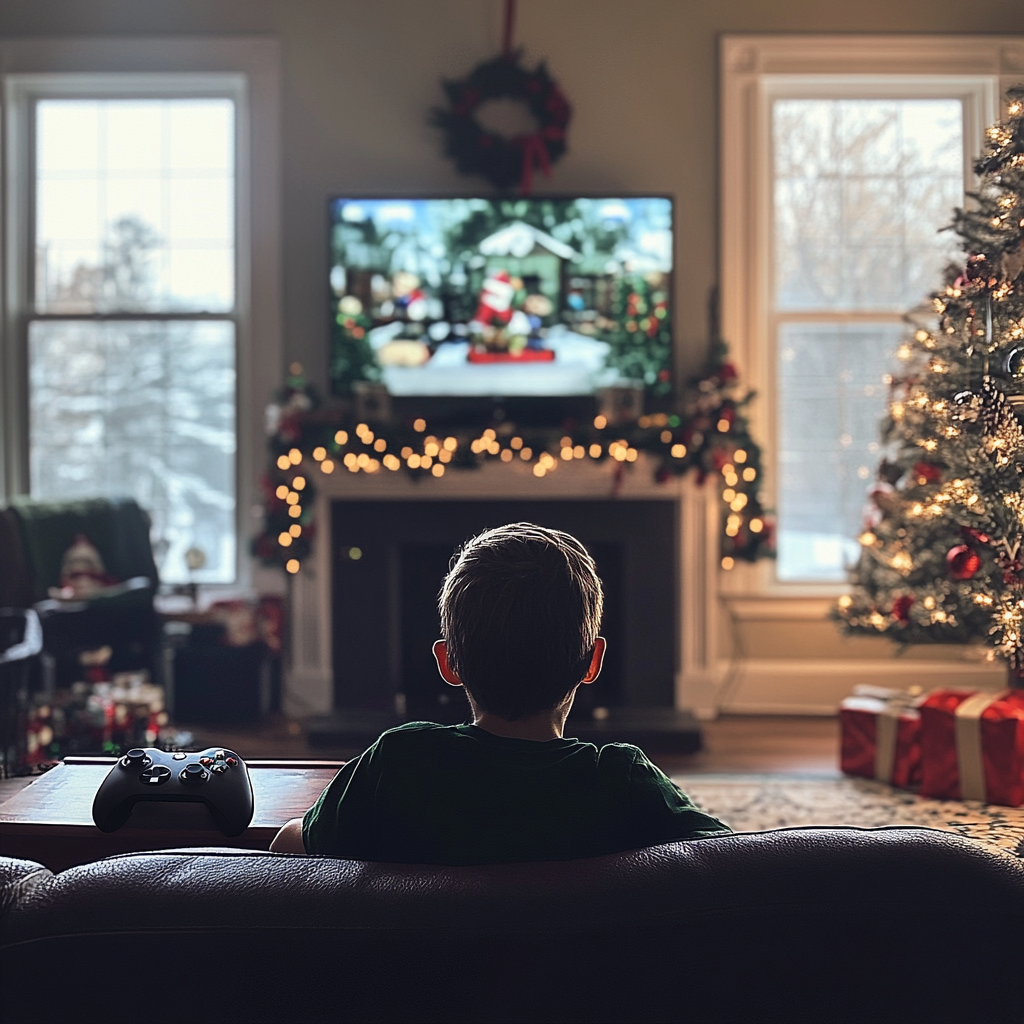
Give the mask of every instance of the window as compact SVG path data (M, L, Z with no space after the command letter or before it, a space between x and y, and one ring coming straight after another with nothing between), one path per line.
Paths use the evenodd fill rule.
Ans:
M80 40L58 44L47 40L0 40L5 116L4 190L6 210L2 414L3 437L0 493L49 499L131 495L152 515L154 552L163 582L252 585L245 545L263 461L262 411L279 378L281 358L279 261L278 46L273 40L222 39ZM203 552L204 566L191 569L183 556L192 548ZM84 71L64 73L69 62Z
M879 456L879 423L886 407L886 377L904 329L900 314L919 305L938 284L942 268L956 256L956 238L939 230L951 220L951 210L963 202L964 162L963 104L959 98L788 98L774 95L770 100L772 164L770 343L775 352L777 417L777 576L782 581L843 581L845 565L856 559L866 486L874 478Z
M235 136L236 100L207 94L185 98L83 97L91 85L85 77L74 83L79 94L60 98L36 94L31 101L33 210L29 243L34 257L27 334L30 494L40 500L130 494L152 515L154 549L163 581L176 583L190 578L185 552L201 550L205 564L192 574L199 581L224 583L235 576Z
M766 446L766 503L776 510L778 554L775 564L741 569L723 583L726 593L825 594L843 589L846 565L855 558L867 493L881 457L879 429L905 316L939 286L944 265L959 255L955 236L944 231L954 206L961 205L985 126L998 115L1002 63L1018 61L1021 51L1003 40L923 38L730 37L723 41L722 256L722 325L750 385L760 394L754 424Z

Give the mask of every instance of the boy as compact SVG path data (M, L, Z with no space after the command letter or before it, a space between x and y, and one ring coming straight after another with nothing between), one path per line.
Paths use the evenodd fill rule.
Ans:
M360 860L456 865L581 858L729 831L728 826L705 814L633 745L611 744L600 747L561 735L577 688L598 679L607 643L598 634L604 596L592 558L576 539L562 532L521 522L486 531L464 544L441 589L439 604L443 638L433 648L441 676L450 685L464 687L474 724L449 727L416 721L385 732L366 752L345 765L305 816L283 826L270 848L275 851L319 853Z

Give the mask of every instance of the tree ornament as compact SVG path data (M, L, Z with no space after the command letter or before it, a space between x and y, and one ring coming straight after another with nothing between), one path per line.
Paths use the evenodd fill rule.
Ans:
M432 121L445 132L445 151L462 174L479 174L501 191L510 190L518 183L522 195L530 194L535 169L549 177L551 166L565 154L567 130L572 108L542 62L532 72L521 64L522 52L512 48L515 1L506 0L504 41L502 54L477 66L466 78L442 83L450 105L433 109ZM483 103L500 98L522 103L537 122L536 132L507 137L483 127L476 114Z
M1020 381L1024 381L1024 346L1017 346L1008 350L1004 358L1003 365L1004 372L1009 380Z
M946 560L950 575L954 579L962 581L972 579L981 566L981 558L970 546L963 544L954 547L947 552Z
M921 461L914 464L913 468L913 472L919 483L933 483L941 480L943 473L943 467L934 463Z
M897 598L894 602L892 608L892 614L898 622L904 625L910 621L909 611L915 602L915 596L906 594Z

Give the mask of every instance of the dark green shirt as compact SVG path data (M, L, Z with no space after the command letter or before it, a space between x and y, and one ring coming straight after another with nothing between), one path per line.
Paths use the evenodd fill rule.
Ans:
M544 742L499 737L472 725L446 726L416 721L385 732L367 751L345 765L304 817L302 835L307 852L359 860L456 865L583 858L728 831L728 826L697 809L688 797L635 746L615 743L600 747L568 737Z

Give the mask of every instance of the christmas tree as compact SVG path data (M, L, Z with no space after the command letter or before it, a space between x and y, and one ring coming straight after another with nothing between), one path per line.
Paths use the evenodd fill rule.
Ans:
M613 306L614 318L600 336L611 345L607 364L616 368L623 377L641 382L655 395L664 396L672 393L671 373L666 369L671 363L672 330L668 308L668 296L663 274L628 274L617 283Z
M888 413L881 432L887 450L870 496L858 562L851 572L853 592L839 601L837 616L848 633L882 634L902 644L946 642L983 643L1004 657L1015 672L1024 671L1024 434L1013 411L1024 397L1024 86L1007 93L1008 119L989 128L984 154L974 167L981 181L968 206L955 211L953 223L967 257L963 265L947 268L944 287L932 295L933 315L916 323L896 353L904 368L891 380Z

